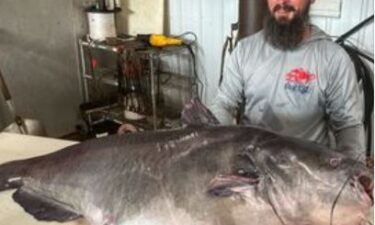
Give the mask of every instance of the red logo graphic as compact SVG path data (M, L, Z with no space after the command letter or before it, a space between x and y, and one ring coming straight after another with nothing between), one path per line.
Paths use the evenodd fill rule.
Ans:
M286 80L289 82L297 84L305 84L305 85L309 83L316 78L316 75L308 73L304 69L300 68L298 68L293 70L286 75Z

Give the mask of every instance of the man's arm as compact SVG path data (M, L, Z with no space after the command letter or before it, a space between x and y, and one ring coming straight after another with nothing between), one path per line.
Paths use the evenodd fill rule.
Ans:
M237 47L232 53L229 60L224 73L223 81L220 86L216 97L213 102L209 107L209 108L219 121L222 124L233 124L235 112L240 102L244 87L241 69L240 50L241 52L241 42Z
M364 129L362 125L357 125L359 126L348 127L340 130L335 133L335 136L338 150L343 153L350 156L352 158L357 159L363 161L365 160L365 154Z
M363 103L361 100L354 66L351 60L344 50L343 50L336 53L329 65L332 65L332 68L328 68L330 71L330 75L327 89L325 94L327 98L326 105L326 109L329 116L331 128L332 128L336 139L336 147L338 151L341 151L353 158L363 160L365 157L365 143L363 123Z

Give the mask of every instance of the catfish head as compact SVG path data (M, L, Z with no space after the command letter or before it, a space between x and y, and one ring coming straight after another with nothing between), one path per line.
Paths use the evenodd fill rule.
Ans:
M237 196L246 201L246 209L248 214L253 211L258 211L254 214L253 221L260 209L269 210L278 221L274 224L311 224L317 225L330 224L351 225L364 223L370 212L373 201L373 174L364 163L321 145L310 142L282 136L251 127L243 127L243 139L235 142L243 142L240 148L236 150L232 160L231 172L216 176L209 184L209 193L214 196L223 197L230 197ZM217 127L218 122L208 110L197 100L193 100L190 105L186 107L182 115L187 124L206 124ZM270 221L258 221L264 224L273 224L271 218ZM245 222L241 224L249 224Z
M289 138L275 136L274 138L266 139L248 145L239 151L232 161L232 173L218 176L211 182L210 193L217 196L226 197L237 195L248 202L248 210L268 207L263 205L268 204L272 214L279 220L278 224L312 224L316 225L331 224L350 225L364 223L370 212L372 204L373 174L365 164L316 144Z
M373 185L373 174L363 163L320 145L295 139L275 136L273 139L265 140L257 146L252 144L247 148L247 152L240 154L243 158L236 162L243 165L244 157L249 159L247 169L242 169L242 173L256 178L264 200L269 202L281 221L287 224L299 221L300 224L338 224L342 225L359 224L368 217L373 201L372 197Z

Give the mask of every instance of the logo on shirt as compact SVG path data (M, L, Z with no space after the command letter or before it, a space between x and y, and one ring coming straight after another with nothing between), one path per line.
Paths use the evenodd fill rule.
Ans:
M285 77L286 82L285 85L285 89L297 92L299 92L302 94L310 93L312 89L311 82L312 81L316 79L316 75L307 72L303 69L302 68L298 68L289 72Z

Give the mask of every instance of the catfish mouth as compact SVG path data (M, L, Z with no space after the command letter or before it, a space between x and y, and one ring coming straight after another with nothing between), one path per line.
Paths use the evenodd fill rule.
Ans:
M371 200L373 206L374 201L373 196L373 178L369 176L362 174L363 175L359 175L357 179L360 185L362 186L363 190L366 194Z
M374 204L373 191L373 177L369 175L365 174L360 174L355 176L350 180L349 185L356 191L361 199L367 202L371 202L371 206L372 205Z

